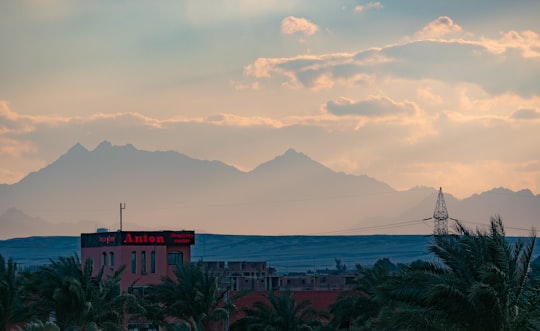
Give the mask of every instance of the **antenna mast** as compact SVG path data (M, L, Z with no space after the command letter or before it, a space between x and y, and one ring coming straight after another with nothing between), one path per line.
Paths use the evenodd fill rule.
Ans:
M433 216L434 222L434 235L448 235L448 213L443 193L441 187L439 190L436 206Z
M122 219L123 213L122 211L127 208L125 203L120 203L120 231L122 231Z

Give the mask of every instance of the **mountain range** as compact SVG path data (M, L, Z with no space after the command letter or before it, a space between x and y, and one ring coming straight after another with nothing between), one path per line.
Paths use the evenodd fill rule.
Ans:
M49 165L28 175L16 184L0 184L0 239L41 235L76 235L103 227L113 231L119 229L121 218L123 230L190 229L199 233L265 235L299 234L303 235L394 234L430 234L433 230L433 220L426 220L432 216L437 199L438 188L418 187L403 191L395 190L387 184L365 175L357 176L331 170L304 154L291 149L248 172L241 171L220 161L199 160L174 151L142 151L132 145L114 146L105 140L91 151L78 143ZM524 235L538 223L540 212L540 196L526 190L516 192L503 188L496 188L458 200L446 191L445 200L450 217L472 227L488 224L490 216L501 215L509 233ZM120 208L121 203L127 204L125 209Z

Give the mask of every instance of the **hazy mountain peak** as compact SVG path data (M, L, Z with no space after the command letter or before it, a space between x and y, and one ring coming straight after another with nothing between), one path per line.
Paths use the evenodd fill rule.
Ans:
M534 195L531 190L527 189L523 189L517 192L516 193L521 196L535 197L534 196Z
M304 160L316 163L318 163L310 158L310 157L303 153L299 152L292 148L289 148L286 152L279 156L278 156L273 160L287 160L293 162L300 160Z
M498 187L492 189L488 191L483 192L479 194L475 194L471 197L475 197L484 195L488 194L489 195L512 196L529 197L534 197L535 195L528 189L523 189L518 191L514 191L510 189L503 187Z
M106 141L103 141L96 147L94 151L105 150L111 149L113 147L111 143L111 142L104 140Z
M89 151L83 146L79 143L76 143L74 146L69 149L67 153L70 154L84 152L84 153Z
M289 148L283 155L284 156L290 156L305 155L305 154L298 152L293 148Z
M515 192L507 188L503 187L497 187L495 188L490 189L492 190L485 191L481 193L477 194L473 194L473 197L477 196L475 197L486 195L502 195L500 196L508 195L512 195L517 192Z
M1 215L0 216L2 218L19 219L21 218L28 217L25 213L18 209L14 207L11 207L4 211L5 212Z
M325 167L321 164L315 161L308 156L295 150L290 148L283 154L278 156L273 159L262 164L255 168L252 172L256 173L261 171L266 172L271 171L269 172L277 171L278 174L280 171L293 172L296 170L304 172L309 169L316 170L325 170L331 172L331 170Z
M91 228L98 224L110 226L118 212L115 208L121 200L129 205L127 222L133 224L149 224L149 220L161 220L155 226L192 228L221 233L229 233L237 229L243 233L296 233L334 231L341 233L345 228L365 232L381 231L419 233L432 230L424 222L394 229L383 224L400 224L401 220L412 220L432 215L437 191L433 188L417 187L404 191L396 191L386 184L364 175L358 176L335 172L293 148L262 164L247 174L219 161L197 160L173 151L164 152L139 150L132 145L115 146L104 140L96 148L99 152L90 152L80 144L76 144L65 154L48 166L27 176L19 183L0 187L0 212L9 210L0 215L1 236L18 236L31 233L80 233L85 226ZM514 228L531 228L540 213L540 194L536 197L528 190L513 192L505 188L497 188L463 200L457 200L444 190L447 206L452 217L468 222L487 222L494 213L510 220ZM38 218L27 216L21 210L31 210Z
M499 187L495 188L492 189L492 190L486 192L499 193L512 193L512 191L511 190L504 187Z
M114 145L110 142L106 140L100 143L92 152L98 154L106 155L108 157L112 154L117 154L115 153L121 152L125 154L129 154L133 152L137 152L140 151L136 149L132 144L120 145ZM147 153L151 153L149 152L144 152Z
M53 167L59 163L65 162L67 160L71 160L67 162L73 162L74 160L78 160L85 157L88 154L89 150L79 143L77 143L69 149L66 153L62 155L55 161L46 167L38 171L40 172L44 171L48 168ZM28 177L31 177L37 173L34 171L20 181L26 181Z

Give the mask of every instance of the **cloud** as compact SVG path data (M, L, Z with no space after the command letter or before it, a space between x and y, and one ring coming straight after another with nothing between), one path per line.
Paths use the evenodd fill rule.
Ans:
M299 18L292 16L288 16L282 20L281 25L281 32L286 35L291 35L297 33L301 33L307 36L311 36L315 34L319 29L317 25L304 18Z
M531 160L533 161L526 162L523 164L521 164L516 167L517 169L518 170L526 172L540 172L540 160Z
M540 40L537 34L530 32L510 32L502 35L501 39L442 39L412 40L377 48L364 49L354 52L331 53L316 55L302 55L286 58L259 58L244 68L244 74L268 85L277 84L287 88L297 88L327 89L358 86L362 84L379 84L389 79L430 80L452 83L469 83L476 84L489 93L496 95L510 92L525 96L540 95L540 52ZM442 35L449 31L459 30L449 19L439 19L437 24L430 24L429 33Z
M251 117L240 116L232 114L220 114L207 117L204 121L206 123L217 125L232 126L245 127L264 126L278 128L285 126L282 121L276 120L270 118L260 117L259 116Z
M55 1L53 6L31 6L31 2L11 2L2 7L3 60L0 91L19 112L4 103L0 107L0 169L1 182L11 181L19 174L27 174L55 160L77 141L91 147L106 139L116 144L131 143L143 150L170 149L203 159L219 159L247 170L293 147L324 163L338 165L336 170L359 174L367 174L403 189L411 185L431 185L440 178L459 186L460 173L466 173L468 185L488 176L492 160L502 160L505 172L498 172L495 181L503 185L519 178L540 178L539 174L523 174L511 167L540 159L537 140L540 106L540 31L534 18L535 6L514 6L509 2L468 5L467 15L453 16L456 10L440 4L421 8L406 2L389 5L382 0L324 2L315 8L311 2L288 2L241 0L237 2L172 2L166 7L139 3L130 8L131 20L127 19L120 3L111 8L99 1L84 7L73 1L62 15L50 15L67 7ZM400 171L421 163L426 167L402 180ZM307 47L294 43L295 38L309 39L311 52L302 53ZM366 15L384 13L386 21ZM157 20L160 24L141 24ZM38 62L31 54L40 54ZM446 169L455 169L446 177Z
M518 50L524 58L540 60L540 36L536 32L529 30L519 32L517 31L509 31L502 34L500 39L495 39L481 38L481 44L491 52L497 54L503 54L513 50Z
M533 119L539 119L540 117L540 112L534 109L520 109L511 114L511 118L516 119L526 119L524 120Z
M17 113L5 107L0 124L7 117L12 119L11 127L18 128L30 122L32 129L0 133L0 183L11 183L55 160L77 142L87 146L94 146L106 139L117 145L130 143L142 150L175 150L196 158L222 161L247 171L293 147L338 171L355 174L367 174L401 189L416 185L439 185L438 179L443 177L451 192L460 193L474 191L480 183L489 189L490 178L484 173L493 160L504 159L513 160L514 164L499 161L506 172L497 172L499 184L510 183L516 178L533 178L538 174L530 169L528 175L514 165L530 163L539 158L530 152L536 148L533 138L537 128L532 121L504 121L505 116L489 114L466 116L458 112L427 114L413 101L379 95L357 99L337 98L324 104L325 111L312 114L284 116L245 116L229 113L220 113L213 116L156 118L152 116L132 112L109 114L98 113L90 115L58 118L43 116L39 118ZM461 188L451 182L466 172L471 185ZM503 103L506 110L509 104L523 104L529 109L539 109L522 99L512 99ZM454 169L450 174L442 176L446 169ZM417 171L413 167L422 163L422 169ZM497 126L485 124L498 120ZM485 149L488 144L499 148Z
M432 89L428 86L422 86L418 88L417 89L417 94L419 98L425 101L430 104L435 105L439 105L443 103L443 100L441 96L434 93Z
M372 117L378 117L399 116L403 115L410 116L416 112L416 108L414 104L408 101L402 102L396 102L387 97L371 97L364 100L356 101L342 97L326 103L326 108L328 112L338 116L349 115Z
M415 35L418 39L437 38L442 37L451 34L459 33L464 30L457 24L448 16L441 16L422 28L422 30L418 31Z
M53 124L63 120L59 117L54 117L30 115L22 115L12 111L9 107L7 102L0 100L0 134L6 135L7 134L12 135L16 135L25 133L33 131L38 124L44 123Z
M8 156L12 157L19 158L26 154L31 154L36 152L36 145L29 141L20 140L1 136L0 137L0 155Z
M282 76L287 80L280 85L290 88L300 88L305 87L317 89L324 88L329 88L336 85L347 86L355 86L365 84L369 84L372 80L372 72L366 72L362 69L390 61L379 53L369 50L369 51L357 53L335 53L320 55L304 55L288 58L259 58L251 64L244 67L244 75L260 79L269 79ZM256 86L260 89L260 84Z
M93 121L98 122L115 121L124 126L137 125L146 126L144 127L160 128L170 120L161 120L154 118L135 112L119 112L115 113L98 113L92 114L86 117L75 117L70 120L76 123L93 122Z
M380 9L384 8L383 4L381 2L377 1L378 2L369 2L364 5L357 5L354 9L355 12L362 12L366 10L373 9Z

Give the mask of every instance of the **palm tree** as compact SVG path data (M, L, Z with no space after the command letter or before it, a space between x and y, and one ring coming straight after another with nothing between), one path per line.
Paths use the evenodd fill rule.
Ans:
M33 321L35 322L29 322L24 325L17 328L17 331L60 331L60 328L55 324L51 322Z
M102 330L120 330L126 317L143 311L135 295L120 291L120 277L126 266L117 270L109 277L103 279L103 270L101 269L96 278L90 284L86 292L86 296L92 307L91 312L91 321Z
M232 330L265 331L306 331L315 330L323 326L319 318L319 314L310 307L311 303L308 299L297 304L291 291L287 289L279 294L270 291L266 296L267 302L258 301L254 303L253 308L246 308L245 311L246 316L236 322L232 326Z
M76 330L91 329L97 327L107 330L120 330L126 311L126 307L132 307L131 303L136 302L135 296L125 293L121 293L119 283L122 269L118 270L109 278L103 279L103 267L96 276L92 278L93 266L92 260L88 259L83 267L77 255L69 257L61 257L57 260L51 260L51 263L28 275L26 285L28 292L35 294L28 300L33 303L32 310L36 318L42 318L54 314L58 326L63 330Z
M89 289L91 281L92 265L90 260L83 269L78 256L72 256L70 257L61 257L57 260L51 260L49 265L41 267L38 271L29 274L27 280L26 287L33 296L29 299L33 303L32 310L36 318L42 318L50 315L54 316L58 325L62 330L67 329L83 329L90 321L90 313L92 306L86 297L86 289Z
M8 325L23 321L25 317L25 310L21 298L21 288L17 274L17 266L11 258L6 262L3 256L0 254L0 331L5 331Z
M397 269L397 266L392 263L389 259L385 258L377 261L372 268L359 268L359 274L355 281L355 285L353 289L349 291L342 292L335 303L330 307L330 311L332 318L330 325L337 329L345 329L350 330L351 328L360 329L364 328L371 329L375 328L374 322L379 323L376 328L383 329L379 316L382 312L391 307L391 303L384 299L380 290Z
M180 323L187 324L193 330L200 331L204 330L208 323L212 321L223 320L228 316L228 308L225 304L224 299L228 289L221 289L218 282L218 277L209 271L204 269L201 263L190 263L179 265L175 270L176 280L168 277L163 277L160 284L151 286L145 299L145 307L147 311L147 318L154 322L167 325L166 318L174 318Z
M419 262L412 264L386 284L386 298L400 303L400 308L394 312L392 317L395 323L405 329L442 330L527 330L536 326L540 318L540 287L531 283L527 278L536 239L534 230L528 239L519 239L512 243L506 238L502 221L499 216L491 218L489 231L471 231L458 222L456 225L457 235L436 235L429 249L440 262Z

